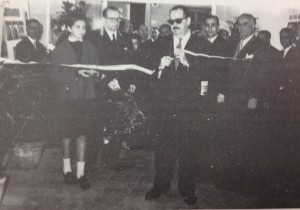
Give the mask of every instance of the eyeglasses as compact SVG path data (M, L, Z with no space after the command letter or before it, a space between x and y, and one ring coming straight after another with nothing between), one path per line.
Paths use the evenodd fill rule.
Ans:
M173 20L171 19L167 20L167 22L171 25L175 24L174 23L174 22L178 24L179 24L185 19L187 18L185 17L181 18L178 18Z
M115 23L120 23L121 22L121 18L105 18L108 19L110 22Z

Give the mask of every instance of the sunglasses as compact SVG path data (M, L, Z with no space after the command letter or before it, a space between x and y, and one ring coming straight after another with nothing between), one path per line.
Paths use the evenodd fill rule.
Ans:
M173 20L171 19L167 20L167 22L171 25L175 24L174 23L174 22L178 24L179 24L185 19L187 18L185 17L181 18L178 18Z

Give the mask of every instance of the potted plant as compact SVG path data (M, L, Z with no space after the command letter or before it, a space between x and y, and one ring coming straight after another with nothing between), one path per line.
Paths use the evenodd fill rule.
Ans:
M46 87L46 72L43 66L28 66L10 65L10 66L1 66L0 77L1 118L1 128L6 127L5 131L1 136L9 144L13 147L13 156L17 166L22 169L31 169L38 165L39 162L42 155L45 139L47 117L44 113L46 111L47 97L49 96L49 92Z

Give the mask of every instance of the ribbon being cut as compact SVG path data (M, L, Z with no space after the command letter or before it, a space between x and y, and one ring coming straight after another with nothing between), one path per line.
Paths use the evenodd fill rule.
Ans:
M146 119L144 115L141 111L133 96L128 92L120 88L120 89L116 91L112 91L109 98L106 102L106 110L102 120L103 120L105 125L104 134L104 140L108 141L113 140L119 140L119 138L113 138L119 135L129 134L138 129L142 127ZM61 67L66 67L71 71L78 71L78 74L84 77L99 76L99 71L103 71L101 73L117 71L121 71L134 70L150 75L152 75L154 71L144 68L134 64L118 65L109 65L105 66L101 65L81 65L77 64L73 65L66 65L62 64ZM0 58L0 65L9 67L10 66L20 66L22 70L22 66L40 66L49 67L54 66L51 64L45 64L41 63L33 62L24 63L17 60L13 60L5 58ZM136 140L134 139L128 144L134 145ZM42 72L44 71L39 71L39 68L32 68L36 71ZM28 74L31 74L32 71L24 71Z
M76 69L87 69L91 70L108 71L121 71L134 70L142 72L146 74L151 75L155 72L154 71L134 64L114 65L86 65L78 64L74 64L72 65L61 65L59 66L66 67ZM53 64L45 64L34 62L32 62L24 63L17 60L14 60L0 57L0 64L5 65L51 65ZM88 73L88 71L85 72Z

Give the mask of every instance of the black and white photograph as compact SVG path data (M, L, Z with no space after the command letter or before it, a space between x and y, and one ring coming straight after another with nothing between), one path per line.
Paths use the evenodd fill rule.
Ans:
M14 39L14 35L13 30L12 23L11 21L7 21L5 22L6 36L7 40L9 41Z
M0 210L137 210L198 209L300 209L300 1L293 0L69 0L2 0L0 4L1 49L0 72Z
M20 38L20 35L18 23L19 22L13 21L12 24L13 29L14 39L15 40Z
M18 29L20 38L24 37L25 36L24 23L22 21L18 21Z

